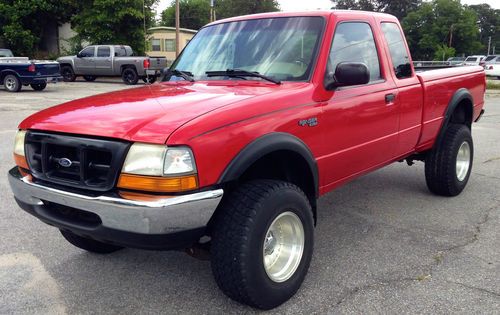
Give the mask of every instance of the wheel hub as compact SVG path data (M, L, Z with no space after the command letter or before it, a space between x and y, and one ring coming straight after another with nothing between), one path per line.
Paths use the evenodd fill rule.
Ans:
M297 215L290 210L281 214L273 221L269 227L263 242L263 262L265 271L271 280L275 282L283 282L289 279L295 272L300 264L303 253L305 240L305 235L303 225L301 221Z
M463 181L466 177L468 173L470 165L470 156L471 158L470 146L468 142L464 141L461 145L458 151L456 161L456 174L457 178L459 181Z
M5 84L8 89L13 89L15 86L15 81L12 79L10 78L6 80Z

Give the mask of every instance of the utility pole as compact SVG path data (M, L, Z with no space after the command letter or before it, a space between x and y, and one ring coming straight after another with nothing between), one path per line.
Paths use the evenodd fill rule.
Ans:
M450 30L449 43L448 47L452 47L452 43L453 33L454 24L453 24L450 26Z
M487 55L490 55L491 39L491 36L489 36L488 43L488 51Z
M215 0L210 0L210 22L214 22L216 20L215 13Z
M175 17L176 35L176 57L178 57L180 50L180 9L179 0L176 0L176 8Z

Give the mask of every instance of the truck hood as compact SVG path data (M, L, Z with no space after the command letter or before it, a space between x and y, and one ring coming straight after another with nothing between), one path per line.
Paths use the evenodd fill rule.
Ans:
M69 102L43 110L25 119L20 125L19 129L32 129L66 133L114 138L140 142L159 143L165 143L171 133L186 122L210 111L253 97L270 93L280 88L276 85L262 84L257 86L236 84L239 87L217 84L216 82L206 83L197 83L193 84L181 83L162 83L140 88L135 88L93 96Z

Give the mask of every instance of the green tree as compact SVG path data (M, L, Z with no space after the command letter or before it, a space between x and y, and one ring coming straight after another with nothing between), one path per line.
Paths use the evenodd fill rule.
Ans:
M185 28L197 30L210 22L210 2L207 0L180 0L179 7L180 5L180 27ZM161 13L161 25L175 27L175 1L173 1L170 6Z
M242 15L280 11L278 0L256 0L252 1L244 0L216 0L216 15L217 19L222 19Z
M17 55L26 56L33 56L38 49L44 35L58 25L67 22L75 12L76 8L76 0L26 0L22 1L8 0L2 0L0 3L0 40Z
M479 38L479 29L476 23L477 19L475 12L462 5L459 0L434 0L431 2L423 2L417 11L409 13L402 23L414 60L430 60L434 58L437 50L444 45L454 48L457 53L467 55L479 52L482 48Z
M448 59L450 57L454 57L456 53L455 49L453 47L449 47L445 44L442 44L438 46L434 54L434 60L437 61L444 61Z
M367 11L382 12L394 15L399 19L404 18L408 13L417 9L422 2L422 0L401 0L397 1L391 0L331 0L333 3L335 9L362 10Z
M137 54L144 54L146 49L145 30L154 24L154 13L153 8L158 0L122 0L118 1L112 0L82 0L78 2L78 12L71 20L71 24L73 28L78 34L79 39L83 40L92 44L123 44L130 45Z
M473 5L469 6L470 9L476 12L479 22L480 40L484 47L488 47L489 36L491 39L491 47L497 47L500 51L500 10L491 8L488 4L480 4L478 5ZM490 49L490 54L492 51Z

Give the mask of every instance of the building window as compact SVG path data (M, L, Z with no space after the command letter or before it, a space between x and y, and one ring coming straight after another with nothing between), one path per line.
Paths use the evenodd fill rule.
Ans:
M161 51L161 45L160 45L161 43L160 39L152 39L152 51Z
M173 39L166 39L165 42L165 50L168 52L174 52L176 51L175 46L175 40Z

